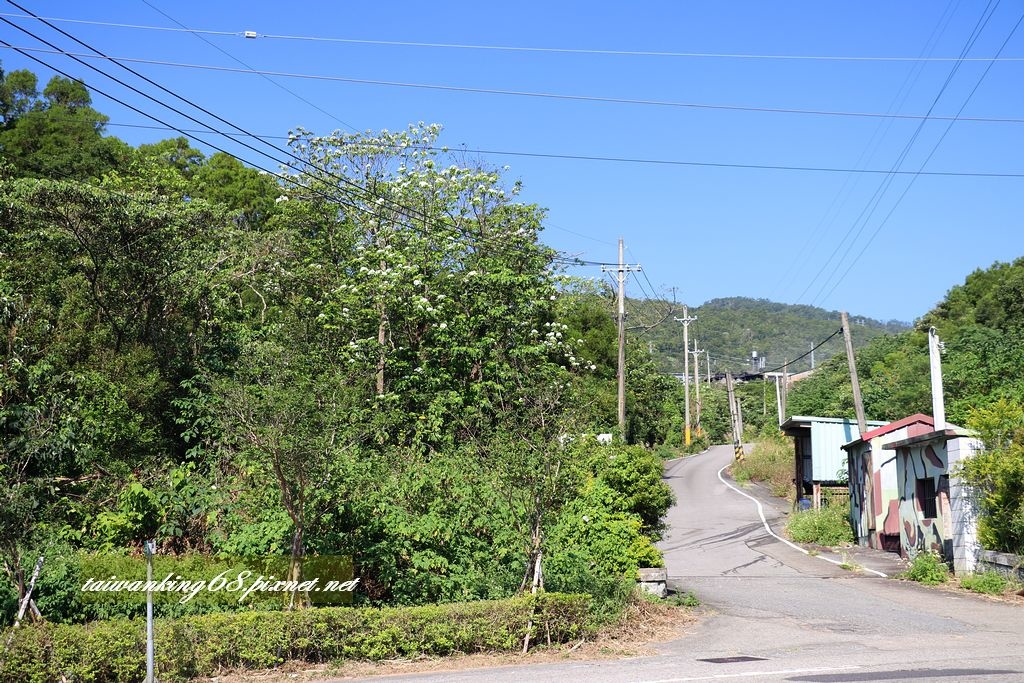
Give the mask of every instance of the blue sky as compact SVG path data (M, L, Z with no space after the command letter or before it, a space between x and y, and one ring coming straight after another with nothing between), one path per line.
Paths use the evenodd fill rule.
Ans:
M949 116L1024 119L1024 25L1013 32L1024 10L1019 2L537 2L498 3L324 2L20 2L43 17L80 20L52 23L113 57L241 68L235 58L256 69L324 76L619 99L838 112ZM695 306L713 297L749 296L822 306L877 318L911 320L923 314L974 269L1023 255L1024 177L899 175L587 161L484 154L483 158L524 183L523 199L549 209L544 241L561 251L594 261L614 261L617 237L625 237L629 262L641 264L660 294L676 287L678 300ZM342 128L397 130L417 120L444 124L442 142L452 148L726 164L891 170L917 132L898 169L933 172L1024 174L1024 123L886 118L646 105L463 92L277 77L297 98L256 75L147 64L131 65L154 80L255 133L279 137L298 124L319 134ZM793 59L473 49L218 35L152 30L140 26L178 27L171 18L193 29L276 36L604 51L817 57L932 57L929 61ZM182 127L196 127L64 57L38 53L40 58ZM111 118L110 132L136 145L176 134L119 125L153 123L95 94L95 106ZM36 21L13 18L22 11L4 2L4 16L70 51L85 50ZM48 78L47 70L9 49L1 49L4 69L29 68ZM40 46L34 39L2 23L0 39L17 46ZM938 59L959 57L983 17L988 17L963 63ZM987 62L1009 37L998 63ZM118 67L90 61L114 74ZM593 267L577 273L600 277Z

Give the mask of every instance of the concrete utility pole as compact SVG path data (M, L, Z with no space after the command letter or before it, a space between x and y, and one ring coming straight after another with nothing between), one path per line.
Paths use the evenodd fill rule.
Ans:
M694 354L694 385L696 393L695 402L696 400L696 432L699 438L701 432L701 421L702 405L700 395L699 366L700 368L699 358L700 354L706 352L702 349L697 349L697 343L694 339L693 346L693 350L688 352Z
M815 358L814 353L815 349L812 341L811 345L810 356L811 371L815 369Z
M943 382L941 364L941 351L945 345L940 341L935 327L929 327L929 345L930 371L934 427L935 431L941 431L946 428L944 402Z
M783 418L787 414L788 406L788 389L789 381L788 358L784 360L782 379L781 397L782 395L781 406ZM783 419L779 424L782 424Z
M684 304L683 311L683 318L675 317L674 320L683 324L684 332L684 378L685 428L685 446L691 445L691 426L690 413L689 390L689 352L688 329L689 323L695 321L697 317L690 317L688 314L688 308Z
M864 434L867 430L863 404L853 349L848 316L847 312L841 311L841 324L844 338L849 370L851 377L851 381L855 406L855 410L860 434Z
M618 349L617 377L618 381L618 424L621 434L625 434L625 298L625 273L630 272L640 272L640 265L629 266L624 263L624 242L621 237L618 242L618 263L617 267L602 266L602 272L616 271L618 288L617 295Z

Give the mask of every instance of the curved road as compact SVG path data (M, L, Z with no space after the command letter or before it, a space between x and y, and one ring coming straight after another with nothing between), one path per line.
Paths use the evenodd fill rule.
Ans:
M601 662L571 662L392 677L404 681L559 681L670 683L689 681L800 681L807 682L944 681L1024 682L1024 608L849 571L804 554L768 534L752 500L731 489L718 475L732 460L732 446L719 446L696 456L666 463L665 477L679 500L667 515L668 530L661 544L673 589L694 591L704 604L706 615L685 637L660 645L656 656Z

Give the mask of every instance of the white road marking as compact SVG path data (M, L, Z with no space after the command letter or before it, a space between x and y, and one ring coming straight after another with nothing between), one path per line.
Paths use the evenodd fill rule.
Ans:
M763 511L763 507L760 501L732 485L727 482L722 475L723 471L730 465L726 465L719 470L717 474L720 481L730 489L754 502L763 525L767 533L776 539L806 555L811 554L805 549L774 533L767 521ZM818 555L813 556L840 567L844 563ZM887 574L866 568L862 568L863 570L884 578L888 578Z
M781 670L758 671L739 673L716 674L712 675L643 681L639 683L681 683L689 681L722 680L722 679L785 675L807 673L813 673L841 671L862 668L862 667L854 665L842 667L827 667Z

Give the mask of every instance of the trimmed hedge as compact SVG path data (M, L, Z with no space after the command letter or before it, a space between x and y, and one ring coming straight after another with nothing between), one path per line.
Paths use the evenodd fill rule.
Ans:
M521 647L531 615L534 622L534 641L564 642L586 633L590 596L544 593L501 600L399 608L326 607L289 612L252 612L211 614L155 621L157 671L162 681L178 681L215 674L222 669L269 668L289 660L320 662L342 659L383 659L421 655L445 655L457 652L506 651ZM134 682L143 679L145 671L145 620L118 619L84 624L30 624L18 629L0 669L0 680L46 683L65 677L68 681L95 683ZM9 631L0 635L5 641Z

